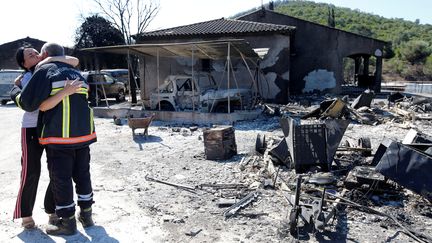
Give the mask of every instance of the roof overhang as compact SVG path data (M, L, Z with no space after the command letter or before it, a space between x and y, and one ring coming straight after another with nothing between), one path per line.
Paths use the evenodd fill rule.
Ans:
M230 39L226 40L218 40L194 42L174 43L160 43L142 44L126 45L112 46L88 48L84 48L79 50L101 53L126 54L133 54L166 57L192 57L202 59L214 59L214 60L227 58L226 56L253 59L259 59L258 55L246 41L242 39Z

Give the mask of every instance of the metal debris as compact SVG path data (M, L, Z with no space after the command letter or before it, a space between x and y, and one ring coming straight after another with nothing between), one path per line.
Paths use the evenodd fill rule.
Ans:
M291 161L287 143L286 141L287 140L283 138L273 147L269 149L269 154L277 158L281 165L282 164L288 166L290 165L290 161Z
M201 228L194 228L189 231L185 233L185 235L193 237L200 233L202 230Z
M304 202L300 200L301 196L301 191L302 177L300 174L297 179L295 194L288 198L291 204L293 205L289 215L289 227L291 235L297 236L299 219L300 219L307 225L313 225L315 230L322 231L325 227L334 214L339 201L335 201L328 211L324 210L326 192L325 188L321 193L321 198L308 202Z
M373 100L375 96L374 92L368 89L367 89L360 95L351 103L351 107L355 109L358 109L362 107L370 107Z
M384 176L377 172L376 172L374 167L360 166L356 166L349 172L347 177L344 181L344 183L345 187L349 189L356 188L360 187L365 184L369 186L368 188L372 190L376 187L385 183L385 179Z
M381 158L375 169L382 174L399 184L421 195L430 201L432 201L432 178L429 173L432 171L432 156L425 153L419 150L414 147L405 145L396 141L392 141Z
M227 218L228 218L235 215L240 209L244 208L254 201L258 198L258 192L255 191L250 193L239 201L224 211L223 215Z
M267 146L266 142L266 138L264 134L258 133L257 136L255 145L255 149L258 153L263 154L264 154L265 151Z
M237 202L239 201L236 199L230 199L222 198L218 200L216 204L217 204L218 207L229 207L236 203Z
M192 187L179 184L173 183L168 182L153 178L147 175L146 174L145 179L148 181L156 182L159 183L171 186L188 191L194 193L195 193L195 187Z
M283 122L288 124L288 130L283 133L288 134L287 141L288 147L296 172L300 173L306 171L311 166L320 166L325 171L329 170L335 154L344 133L350 122L349 120L333 119L328 119L323 122L318 122L303 124L301 122L290 117L284 117L280 120L288 120ZM285 125L282 129L287 129Z

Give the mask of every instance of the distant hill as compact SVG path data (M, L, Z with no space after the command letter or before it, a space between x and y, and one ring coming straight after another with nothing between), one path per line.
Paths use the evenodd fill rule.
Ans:
M410 40L422 40L432 44L432 25L428 24L420 24L420 19L414 22L404 20L400 18L395 18L389 19L373 14L350 9L322 3L318 3L306 1L275 1L275 11L295 17L322 24L327 25L329 13L329 8L334 8L335 28L337 28L367 36L393 42L393 44L398 45L402 42Z
M313 22L325 25L329 25L329 16L334 15L334 27L339 29L390 42L395 56L392 60L388 61L384 71L393 75L398 75L405 79L423 80L426 79L432 80L432 25L428 24L421 24L420 20L414 21L408 21L401 18L386 18L373 14L347 8L335 6L331 4L297 0L278 0L274 2L274 11L291 16ZM239 16L254 10L249 10L238 14L234 17Z

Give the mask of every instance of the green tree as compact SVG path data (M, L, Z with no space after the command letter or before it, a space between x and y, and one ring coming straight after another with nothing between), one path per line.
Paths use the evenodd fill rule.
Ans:
M426 61L423 67L423 71L426 76L430 79L432 79L432 55L431 55L426 58Z
M106 46L119 45L124 44L124 39L122 34L119 30L112 26L110 22L96 14L86 18L79 28L77 29L75 37L75 49ZM82 68L89 69L116 68L124 68L126 64L124 56L105 53L98 54L98 59L96 60L93 54L80 52L78 55Z
M386 63L390 64L388 65L391 71L391 72L395 73L399 75L401 75L409 64L405 61L399 60L401 59L394 58L392 59L391 59Z
M407 42L413 38L414 37L414 33L410 31L404 31L402 32L394 34L396 35L393 41L396 45L398 45L402 43Z
M395 55L394 49L393 48L393 44L392 42L388 42L388 44L384 45L383 52L383 57L389 59L394 57Z
M82 48L95 47L116 45L123 44L124 40L122 33L112 25L109 21L104 18L97 15L92 15L94 16L87 17L79 28L76 33L75 40L75 48Z
M414 41L409 41L401 45L400 50L400 54L402 59L414 64L424 63L427 57L431 54L431 49L428 43L424 41L418 40L412 40Z
M393 65L385 65L383 72L390 75L397 74L411 78L422 78L423 72L423 67L426 57L431 54L424 42L432 44L432 25L428 24L421 24L419 20L413 21L408 21L401 18L393 18L389 19L370 13L363 12L357 9L351 9L342 7L338 7L331 4L319 3L303 0L276 0L274 3L275 11L287 15L324 25L328 25L329 8L334 8L334 18L335 28L390 42L392 43L391 48L384 47L384 58L392 60ZM413 45L410 41L423 41L422 45ZM257 9L252 9L235 16L241 16ZM390 64L389 60L386 60L387 64ZM418 77L412 77L415 75L421 75Z
M358 24L353 24L348 30L348 31L359 34L365 36L369 37L373 37L375 36L373 31L368 27L364 25Z

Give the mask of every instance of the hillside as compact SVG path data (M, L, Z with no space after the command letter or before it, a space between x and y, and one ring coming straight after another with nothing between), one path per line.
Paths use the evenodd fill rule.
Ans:
M432 80L432 25L428 24L421 24L419 19L414 22L405 20L401 18L386 18L370 13L363 12L357 9L344 8L325 3L318 3L300 0L278 0L274 2L274 9L277 12L324 25L328 25L332 19L328 16L334 16L334 27L340 29L370 37L380 39L390 43L388 55L391 59L385 61L384 66L384 74L402 79L411 80ZM236 17L244 14L250 11L237 14Z
M363 12L357 9L353 10L348 8L338 7L330 4L305 1L290 1L285 0L281 1L275 1L275 11L295 17L322 24L327 25L328 22L329 8L334 8L335 28L341 29L375 38L381 39L386 41L390 41L397 45L408 40L422 40L432 44L432 25L428 24L420 24L420 21L413 22L404 20L400 18L395 18L389 19L370 13Z

